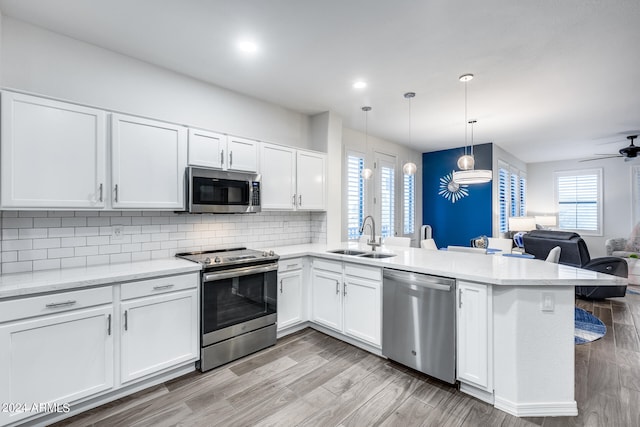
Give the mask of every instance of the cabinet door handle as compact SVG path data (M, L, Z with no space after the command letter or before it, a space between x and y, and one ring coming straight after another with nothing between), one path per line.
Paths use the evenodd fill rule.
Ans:
M125 310L124 315L124 328L126 332L128 329L128 310Z
M296 194L293 194L292 204L295 208L296 204Z
M111 333L111 314L109 314L108 317L108 334L110 337Z
M339 281L337 280L335 280L336 284L336 294L339 294L340 293L339 288Z
M221 165L224 165L224 150L221 150L220 155L220 161Z
M114 192L115 190L115 202L118 202L118 184L116 184L115 187Z
M233 160L232 151L230 151L229 154L229 167L232 167Z
M462 306L462 290L460 287L459 291L458 300L459 308L463 307Z
M103 183L100 183L99 188L99 201L102 202L103 202Z
M169 284L165 285L161 285L155 286L153 288L154 291L161 290L169 289L175 286L173 285L175 284Z
M280 282L280 293L283 293L283 279L281 279Z
M69 300L67 301L56 303L52 303L46 304L46 308L57 308L74 305L78 301L73 300Z
M302 195L299 195L298 198L299 202L298 203L299 206L302 206Z
M346 296L347 294L347 282L344 282L343 285L343 296Z

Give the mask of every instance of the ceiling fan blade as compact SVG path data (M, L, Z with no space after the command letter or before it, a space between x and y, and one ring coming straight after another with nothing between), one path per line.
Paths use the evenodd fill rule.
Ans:
M609 156L593 158L579 160L579 162L584 162L598 160L606 159L611 158L624 157L620 155L609 155Z

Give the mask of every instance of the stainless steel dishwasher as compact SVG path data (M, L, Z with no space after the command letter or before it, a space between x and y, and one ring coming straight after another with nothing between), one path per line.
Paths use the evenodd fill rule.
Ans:
M383 356L446 382L455 383L456 348L455 279L388 269L384 269L383 278L383 329L382 350Z

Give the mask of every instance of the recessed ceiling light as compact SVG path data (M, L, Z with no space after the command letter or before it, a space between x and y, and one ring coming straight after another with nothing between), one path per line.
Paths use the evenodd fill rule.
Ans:
M353 88L358 89L362 89L367 87L367 83L364 81L360 80L353 83Z
M254 42L250 40L242 40L238 42L237 46L240 51L251 54L257 52L258 48L257 44Z

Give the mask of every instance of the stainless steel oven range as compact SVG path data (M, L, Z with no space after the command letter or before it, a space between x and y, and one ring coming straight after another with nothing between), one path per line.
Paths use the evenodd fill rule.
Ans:
M279 256L272 252L264 252L242 248L182 253L175 254L178 257L202 264L200 301L201 307L201 357L199 369L203 372L275 344L276 340L277 298L277 272Z

